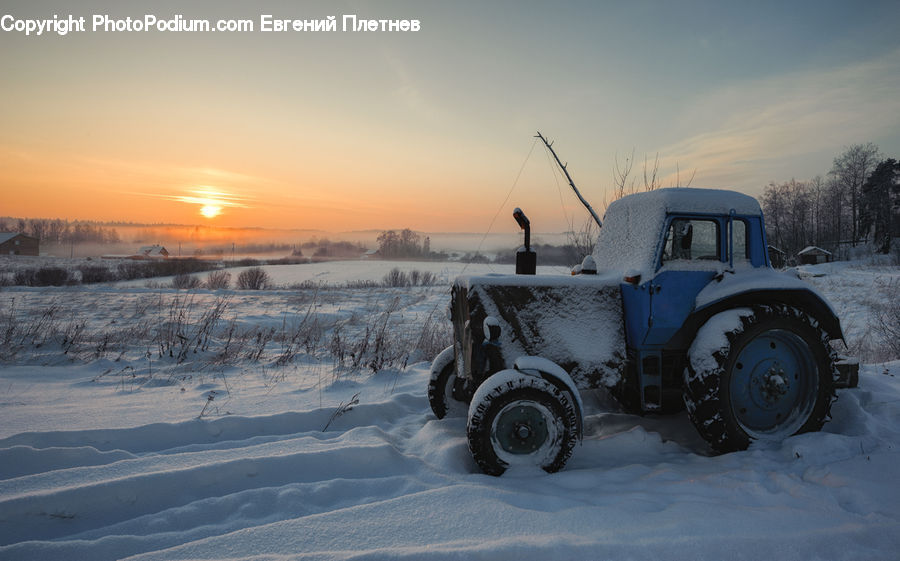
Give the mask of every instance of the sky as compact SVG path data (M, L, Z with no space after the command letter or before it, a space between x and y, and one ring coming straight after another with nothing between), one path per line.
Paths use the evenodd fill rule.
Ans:
M614 170L634 155L633 175L641 186L643 168L658 158L661 184L735 189L758 197L767 184L827 174L835 158L850 144L875 142L885 156L900 157L900 3L893 1L534 2L338 1L47 2L5 0L0 8L7 21L85 16L87 31L29 36L14 30L0 32L0 216L53 217L90 220L351 231L408 228L429 232L515 232L512 209L522 207L536 231L557 232L584 224L588 216L533 136L538 130L550 139L585 197L601 211L612 198ZM92 32L94 14L120 18L253 19L254 32ZM264 13L280 19L337 19L336 32L263 32L258 27ZM342 32L343 14L372 19L419 20L419 32Z

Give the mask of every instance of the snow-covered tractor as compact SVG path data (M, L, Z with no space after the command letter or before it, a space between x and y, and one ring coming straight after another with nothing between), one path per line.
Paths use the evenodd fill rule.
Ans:
M740 451L756 440L780 440L794 434L819 430L827 419L837 387L856 385L855 365L841 362L830 341L843 339L839 319L823 296L793 274L774 271L769 264L762 212L756 199L733 191L673 188L635 194L615 201L607 208L594 254L586 258L577 275L501 275L461 276L454 281L450 310L455 343L434 359L427 397L437 418L466 410L468 445L480 469L497 476L513 465L538 466L551 473L563 467L583 433L581 390L605 387L627 411L664 413L686 409L696 429L715 451Z

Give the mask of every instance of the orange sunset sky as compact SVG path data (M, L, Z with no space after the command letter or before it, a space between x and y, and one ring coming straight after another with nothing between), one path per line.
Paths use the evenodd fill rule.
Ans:
M611 190L614 162L635 150L638 175L644 156L658 153L664 186L695 173L692 186L733 188L758 196L767 183L828 173L833 159L850 143L875 142L886 156L900 156L900 36L896 32L900 3L886 2L228 2L77 2L5 1L0 9L7 22L31 18L86 17L87 31L27 37L14 29L0 31L0 216L335 230L410 228L426 231L485 231L498 211L504 212L501 229L515 231L511 208L521 205L538 231L561 231L587 217L532 138L537 129L551 138L585 196L601 210ZM93 14L127 17L242 18L260 22L260 14L302 19L337 18L337 32L233 33L107 32L89 30ZM341 32L342 14L378 19L418 19L420 32Z

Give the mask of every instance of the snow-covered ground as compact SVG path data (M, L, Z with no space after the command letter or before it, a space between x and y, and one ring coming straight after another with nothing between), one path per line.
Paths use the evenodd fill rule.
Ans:
M792 437L780 445L754 445L749 451L713 457L684 414L640 417L621 413L602 392L586 394L586 437L561 473L510 473L498 478L480 474L467 449L464 418L435 419L427 404L428 349L446 337L447 287L188 292L126 284L46 289L12 287L0 290L0 337L11 334L0 364L0 559L653 559L846 559L897 560L900 551L900 361L864 364L859 389L841 390L823 432ZM869 320L900 277L900 268L835 264L801 268L801 275L827 295L841 317L852 348L881 348ZM358 279L380 280L388 264L367 264L270 267L277 284L285 286L312 279L335 285ZM213 323L215 335L207 341L199 327ZM176 325L184 340L160 327ZM381 331L381 355L372 350Z

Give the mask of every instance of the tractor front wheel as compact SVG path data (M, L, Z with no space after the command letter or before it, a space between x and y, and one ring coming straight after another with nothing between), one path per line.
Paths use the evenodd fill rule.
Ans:
M467 433L469 448L481 470L490 475L501 475L510 467L539 467L551 473L562 468L570 456L578 437L579 423L577 408L570 395L545 379L512 370L505 370L493 375L478 388L470 406Z
M454 347L450 346L443 351L432 361L430 377L427 393L430 406L437 418L441 419L448 415L452 417L465 415L467 404L456 400L453 394L454 387L457 382L457 370Z

